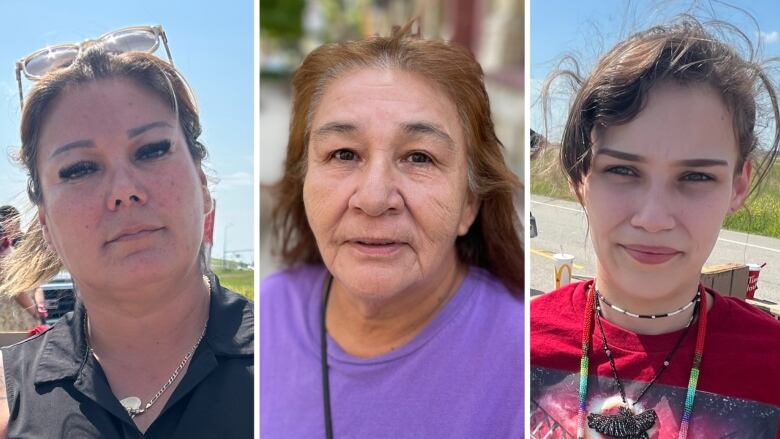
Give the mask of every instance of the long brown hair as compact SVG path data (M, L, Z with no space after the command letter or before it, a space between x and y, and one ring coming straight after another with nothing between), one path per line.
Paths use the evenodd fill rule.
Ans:
M352 69L370 67L401 70L417 74L431 81L455 103L467 141L469 189L482 203L474 223L466 235L458 238L455 244L461 261L486 268L499 278L517 295L522 294L524 266L520 222L518 217L520 182L505 163L501 144L494 131L488 96L484 86L482 69L469 51L463 47L442 41L424 39L412 34L410 23L400 29L395 29L391 37L372 37L364 39L323 45L309 54L293 77L293 108L283 178L274 188L275 201L272 222L275 250L286 265L323 262L307 220L303 200L303 183L306 171L306 157L312 116L327 86L336 78Z
M722 31L728 31L744 43L746 54L740 54L736 47L720 40L694 17L684 15L669 25L657 26L632 35L618 44L600 59L587 78L581 78L576 60L566 59L574 64L574 69L557 69L546 80L541 93L546 122L550 120L550 92L553 82L565 76L579 86L571 104L561 140L560 163L574 190L578 189L590 170L592 151L592 131L629 122L641 112L651 89L660 83L671 82L683 85L707 85L719 94L730 113L738 147L738 159L734 172L741 172L745 161L752 160L756 171L751 193L761 184L774 161L780 141L780 120L775 87L747 36L731 25L721 22L708 23ZM759 141L757 134L757 119L765 114L759 110L760 96L765 93L769 110L774 121L774 131L771 143L764 148L760 157L756 154Z
M27 193L32 203L37 206L43 202L45 195L41 189L37 163L39 134L53 104L67 87L110 78L126 78L170 104L177 114L191 155L196 165L200 167L207 154L206 148L198 139L202 132L196 103L184 79L173 66L151 54L136 52L117 54L106 52L99 44L88 48L69 66L51 71L36 83L25 101L22 114L21 133L22 145L16 158L28 173ZM0 268L2 275L0 291L11 294L29 290L48 280L63 267L57 253L45 242L40 224L35 215L20 245L15 252L3 259Z

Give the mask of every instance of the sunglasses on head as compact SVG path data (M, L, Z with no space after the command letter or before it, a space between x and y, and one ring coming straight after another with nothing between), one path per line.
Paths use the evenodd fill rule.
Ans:
M51 46L36 51L16 62L16 75L21 106L23 107L23 96L21 74L23 73L28 80L37 81L50 71L69 66L78 56L84 48L95 44L100 45L109 52L114 53L139 52L153 53L158 49L161 40L165 48L169 63L173 66L173 62L166 35L162 26L137 26L120 29L105 34L95 39L91 39L75 44L63 44Z

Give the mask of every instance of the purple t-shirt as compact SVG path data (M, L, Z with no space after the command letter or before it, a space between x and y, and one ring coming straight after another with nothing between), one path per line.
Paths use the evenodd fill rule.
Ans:
M332 338L328 337L328 357L334 438L523 438L523 310L523 302L511 295L503 284L485 270L471 267L461 286L448 303L414 339L392 352L369 359L357 358L344 352ZM293 438L317 439L325 437L320 355L319 310L323 287L328 274L324 267L308 265L289 269L270 276L261 284L261 305L260 427L262 439Z

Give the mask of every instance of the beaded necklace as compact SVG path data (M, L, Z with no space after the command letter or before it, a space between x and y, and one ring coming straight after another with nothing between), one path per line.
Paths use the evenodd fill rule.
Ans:
M591 283L587 293L582 339L582 353L580 365L579 399L577 421L577 439L585 439L587 411L587 395L590 346L595 317L595 289ZM700 364L703 354L706 331L707 316L706 292L701 284L699 288L701 301L696 343L694 357L689 379L684 409L679 431L678 439L686 439L690 422L693 404L698 381Z

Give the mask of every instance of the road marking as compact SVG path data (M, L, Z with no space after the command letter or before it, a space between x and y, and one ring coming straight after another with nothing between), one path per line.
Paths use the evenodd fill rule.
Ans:
M761 246L756 245L742 242L723 238L720 238L719 236L718 240L726 242L755 248L773 252L778 253L780 253L780 250L772 248Z
M539 250L531 248L530 251L531 253L553 260L553 252L548 251L544 250ZM576 269L580 270L584 268L584 267L576 263L572 265Z
M745 246L768 251L778 253L780 253L780 249L771 248L748 243L718 237L717 240L726 242ZM531 200L531 203L535 204L539 204L579 213L584 213L584 211L582 210L543 202Z
M531 200L531 203L544 205L548 206L576 212L580 213L584 213L583 209L578 209L566 207L548 203Z

